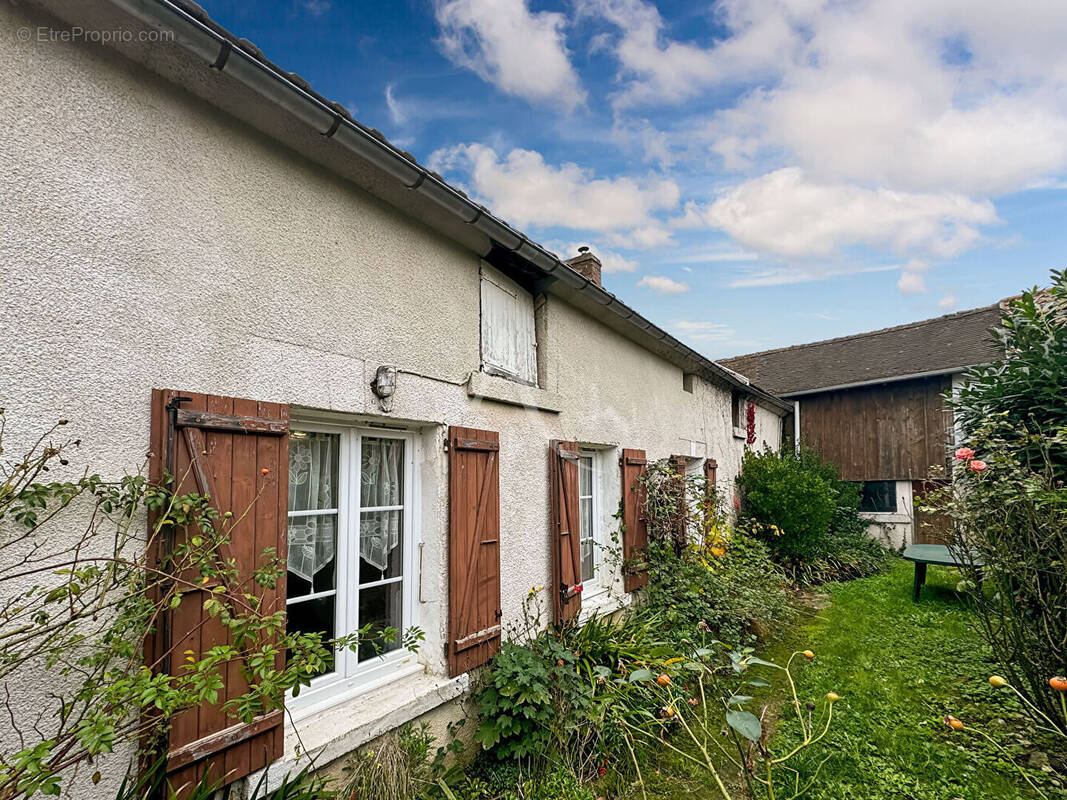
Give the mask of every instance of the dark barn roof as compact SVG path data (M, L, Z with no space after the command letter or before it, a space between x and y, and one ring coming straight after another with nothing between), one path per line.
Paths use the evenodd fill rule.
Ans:
M1003 355L987 333L1000 322L1000 303L979 308L855 335L744 355L719 361L723 366L745 375L764 388L780 396L928 374L945 373L995 360Z

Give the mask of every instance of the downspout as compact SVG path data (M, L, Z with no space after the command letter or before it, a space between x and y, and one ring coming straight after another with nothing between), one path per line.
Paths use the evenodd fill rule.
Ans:
M799 457L801 445L800 440L800 400L794 400L793 403L794 427L794 451L796 456Z

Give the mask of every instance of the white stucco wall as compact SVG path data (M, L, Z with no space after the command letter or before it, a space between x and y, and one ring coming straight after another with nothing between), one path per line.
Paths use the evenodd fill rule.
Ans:
M463 425L500 432L501 560L504 624L516 625L527 589L549 583L547 441L557 437L600 446L644 448L651 459L677 454L717 458L721 483L736 473L745 444L730 429L730 391L696 379L693 393L684 391L681 370L551 296L545 311L546 392L558 397L559 415L470 397L462 381L479 367L479 258L457 245L211 107L96 45L21 42L7 36L0 43L0 116L6 121L0 158L0 275L4 288L0 317L5 353L0 365L0 403L8 413L7 452L16 453L60 416L72 420L66 432L82 441L78 466L112 478L141 469L148 446L150 389L164 387L280 402L360 418L383 415L368 385L380 363L401 368L390 417L420 431L420 525L425 548L421 620L428 637L420 657L433 681L444 671L447 506L444 426ZM766 408L757 409L758 445L779 443L780 419ZM22 9L2 4L0 30L41 22ZM15 687L27 710L41 707L46 689L39 680ZM378 706L404 702L423 712L427 693L450 694L435 684L421 695L383 696ZM79 798L113 797L115 771L97 787L83 786Z

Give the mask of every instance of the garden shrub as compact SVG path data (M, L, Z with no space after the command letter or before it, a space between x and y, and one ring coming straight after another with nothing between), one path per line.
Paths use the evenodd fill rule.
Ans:
M482 756L460 775L447 785L448 795L441 791L433 791L428 794L435 800L593 800L594 796L591 790L565 768L560 767L550 768L535 775L515 761L502 761L489 757Z
M841 498L841 488L835 475L827 471L813 453L803 449L799 458L790 451L775 452L767 448L761 452L749 451L745 454L738 482L741 492L743 517L759 524L754 529L761 532L776 554L784 558L808 559L825 554L826 536Z
M832 580L845 580L872 574L883 568L887 559L886 549L868 536L866 523L859 515L860 490L857 484L839 479L836 467L811 450L802 447L798 455L791 450L774 451L767 448L761 452L747 451L737 482L741 492L739 527L745 527L769 546L776 559L783 564L791 580L800 585L816 585Z
M1064 391L1067 380L1067 272L1052 271L1052 286L1045 292L1033 289L1012 300L1003 313L1001 324L990 331L990 336L1007 355L996 362L968 370L955 398L950 398L960 429L972 436L981 429L988 440L1003 443L1020 464L1038 473L1048 467L1057 478L1067 477L1067 446L1048 441L1052 433L1067 426L1067 398Z
M963 386L951 403L962 423L967 446L959 449L949 485L927 498L926 508L947 514L953 521L953 547L966 566L979 629L1013 685L1063 732L1067 732L1067 702L1049 683L1050 678L1064 673L1067 662L1067 460L1067 275L1054 271L1052 287L1044 298L1033 289L1010 303L993 337L1005 348L1005 359L967 373Z
M481 721L474 739L500 759L522 759L537 766L559 752L560 744L569 740L593 705L592 685L579 673L575 652L563 643L558 635L544 633L525 645L505 641L485 677L485 683L476 699Z
M650 582L646 603L647 612L662 617L664 636L687 636L702 620L722 640L737 644L749 641L792 617L792 609L785 587L786 583L782 570L771 560L768 546L743 530L735 529L731 534L729 544L722 556L718 558L688 550L677 556L669 545L654 542L649 546Z
M478 767L440 791L449 800L512 797L588 799L584 784L606 777L606 783L626 788L642 780L639 764L665 751L667 736L679 737L678 747L695 747L726 730L743 763L757 763L766 753L760 720L742 706L753 699L738 692L738 685L769 686L765 679L747 674L748 667L781 668L755 658L748 644L793 615L782 570L772 559L768 546L743 527L731 526L718 494L700 479L682 476L665 463L650 464L645 478L649 582L640 602L618 614L541 630L536 589L527 600L525 629L517 632L522 643L506 641L484 674L475 698L481 719L475 738L485 749ZM694 751L691 758L720 780L715 766ZM677 534L683 525L687 535L683 542ZM803 736L814 739L809 725Z
M644 480L647 498L649 584L645 597L645 612L663 619L662 635L686 637L702 622L719 639L740 644L750 636L791 618L791 610L783 572L771 559L769 549L745 528L731 525L720 492L709 491L700 478L679 476L665 463L650 464ZM688 544L680 549L676 544L679 509L683 509ZM681 487L690 502L684 506L677 501Z

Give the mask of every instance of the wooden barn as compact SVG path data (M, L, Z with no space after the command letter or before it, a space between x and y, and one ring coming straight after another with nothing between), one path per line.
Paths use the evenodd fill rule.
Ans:
M914 497L927 489L934 465L946 466L954 440L953 421L944 399L968 368L995 360L1001 354L987 332L999 322L1001 303L871 332L750 354L722 361L725 366L747 376L778 395L794 402L793 426L801 442L837 464L844 479L863 483L863 514L871 520L871 533L894 547L940 541L940 526L934 521L919 519Z

